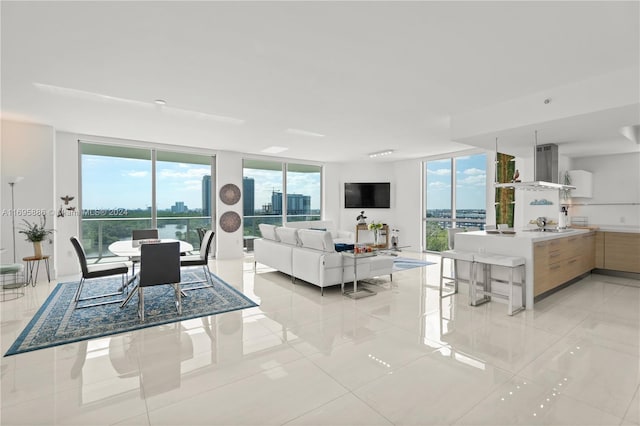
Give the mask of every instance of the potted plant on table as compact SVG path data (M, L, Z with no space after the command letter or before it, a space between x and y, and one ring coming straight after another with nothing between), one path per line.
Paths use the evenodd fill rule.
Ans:
M17 232L26 234L26 240L32 242L34 246L34 255L37 259L42 257L42 249L41 242L46 239L49 235L53 234L54 230L52 229L46 229L46 216L42 215L39 223L31 223L24 219L23 220L24 224L22 229Z

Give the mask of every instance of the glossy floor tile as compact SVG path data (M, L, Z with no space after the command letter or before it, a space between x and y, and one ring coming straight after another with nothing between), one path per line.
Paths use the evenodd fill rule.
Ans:
M342 296L339 286L327 288L322 297L318 288L260 265L254 273L252 256L239 260L211 260L210 269L260 305L254 308L184 321L8 357L1 359L0 424L5 425L321 425L467 425L556 424L640 425L640 283L636 280L593 274L537 303L534 309L509 317L503 303L494 302L476 307L468 306L467 288L463 283L458 294L440 299L438 292L439 257L405 252L404 256L436 261L435 265L403 271L360 283L378 293L356 301ZM27 287L25 297L0 304L1 347L4 354L57 284L40 281L35 287Z

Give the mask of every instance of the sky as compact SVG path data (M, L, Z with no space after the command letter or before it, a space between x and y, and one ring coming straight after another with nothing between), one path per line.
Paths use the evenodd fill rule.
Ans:
M136 209L145 209L151 205L151 164L149 160L110 157L84 154L82 158L83 191L82 196L82 209L111 209L115 208ZM160 210L168 209L178 201L182 201L190 209L202 208L202 176L211 174L210 168L204 165L157 161L157 205ZM263 204L270 203L272 190L282 191L282 172L256 169L245 169L244 175L255 179L255 203L258 210ZM289 172L288 177L288 193L311 195L311 209L320 209L320 174Z
M108 209L112 208L143 209L151 206L151 164L149 160L142 160L89 155L83 155L82 160L82 209ZM157 166L157 204L159 209L169 209L177 201L182 201L191 209L202 208L202 177L211 173L210 167L204 165L164 162L158 161Z
M455 157L456 179L457 209L486 209L486 155L481 155ZM427 188L426 192L427 200L427 209L451 209L451 163L450 159L427 161L426 172Z

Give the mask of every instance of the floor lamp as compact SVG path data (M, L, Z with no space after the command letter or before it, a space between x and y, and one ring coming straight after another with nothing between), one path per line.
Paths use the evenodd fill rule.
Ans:
M14 188L15 184L19 182L25 178L18 176L8 177L8 182L11 188L11 206L12 228L13 254L13 263L16 264L16 250L15 229L15 217L14 192Z

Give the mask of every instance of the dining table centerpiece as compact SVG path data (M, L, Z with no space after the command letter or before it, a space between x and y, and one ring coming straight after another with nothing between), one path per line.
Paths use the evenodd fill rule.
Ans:
M18 232L26 235L26 240L32 242L34 247L34 257L38 258L42 258L42 243L49 235L53 234L54 230L46 228L46 215L42 215L40 219L40 223L31 223L25 219L23 219L24 225Z

